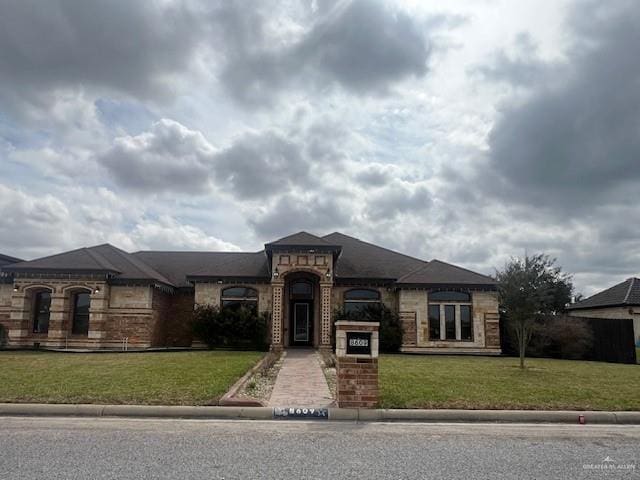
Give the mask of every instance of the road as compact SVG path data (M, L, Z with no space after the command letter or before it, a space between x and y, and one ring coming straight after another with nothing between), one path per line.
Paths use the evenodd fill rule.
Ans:
M362 424L315 421L229 421L87 418L38 418L0 417L0 479L180 479L290 479L313 478L347 479L364 478L377 479L470 478L512 479L521 478L640 478L640 426L448 424Z

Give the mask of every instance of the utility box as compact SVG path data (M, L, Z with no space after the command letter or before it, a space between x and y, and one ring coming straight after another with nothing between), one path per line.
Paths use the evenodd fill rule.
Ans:
M379 391L378 382L379 322L366 322L336 321L337 395L338 406L342 408L375 408L378 404Z

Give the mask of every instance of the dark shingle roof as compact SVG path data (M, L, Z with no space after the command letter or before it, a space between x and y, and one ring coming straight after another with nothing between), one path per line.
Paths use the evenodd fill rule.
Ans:
M469 270L434 259L422 267L399 278L397 283L401 285L422 284L433 284L444 285L449 284L472 285L496 285L496 281L489 277Z
M9 255L0 254L0 267L20 262L23 262L23 260L15 257L7 256Z
M171 280L174 285L182 287L190 286L187 277L236 277L269 278L267 259L264 252L249 253L241 252L198 252L143 251L132 254L161 272Z
M3 268L3 270L13 272L28 272L41 273L52 272L75 273L85 272L114 274L118 279L127 280L141 280L156 281L171 286L173 285L168 279L148 265L128 253L109 244L105 244L92 247L86 247L63 253L24 262L17 263Z
M436 260L429 262L393 251L337 232L321 237L304 232L300 232L267 244L266 252L190 252L168 251L142 251L130 254L108 244L84 248L27 262L21 262L2 268L7 272L51 272L72 273L87 272L112 274L114 281L127 280L147 280L177 287L190 287L189 279L246 278L269 279L269 257L270 247L286 246L322 248L330 250L337 258L334 273L338 281L348 279L396 281L402 285L456 284L465 285L495 285L494 281L486 276Z
M322 238L304 231L296 233L265 244L265 248L276 246L319 247L336 247L340 246L326 240L326 237Z
M635 306L640 305L640 279L632 277L610 288L597 293L590 297L568 306L567 309L576 309L597 308L615 306Z
M342 252L337 262L335 274L337 278L354 278L395 279L426 264L425 261L365 242L337 232L322 237L328 242L342 247Z

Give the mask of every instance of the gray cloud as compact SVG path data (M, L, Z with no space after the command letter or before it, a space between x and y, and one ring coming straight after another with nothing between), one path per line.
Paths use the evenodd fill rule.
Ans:
M516 54L509 54L504 50L497 52L491 63L477 66L470 69L470 73L479 75L490 81L506 82L516 86L534 87L549 82L558 72L558 65L545 62L538 57L538 49L531 37L526 33L521 33L516 36L514 44Z
M246 133L234 139L227 148L215 149L199 131L192 130L173 120L164 119L153 124L150 130L136 136L117 137L109 149L98 156L98 161L107 169L118 184L128 189L148 193L164 192L199 193L209 191L214 184L241 200L263 199L285 194L297 188L304 189L313 185L312 172L315 166L321 168L324 162L331 162L336 169L343 155L335 145L344 135L326 135L333 129L316 124L288 136L270 130L254 133Z
M187 69L200 35L201 25L193 11L181 3L154 3L153 8L146 4L124 0L93 2L82 0L19 1L2 0L0 8L0 83L0 98L7 109L10 105L14 114L21 115L28 109L46 107L51 100L47 95L57 88L97 86L143 98L161 99L171 93L172 83L169 76Z
M402 11L394 11L378 1L354 0L346 2L337 2L327 13L327 9L320 9L321 15L316 16L314 25L299 39L269 50L250 48L251 40L264 32L257 13L252 22L230 7L224 9L222 19L232 19L235 26L231 44L235 47L221 76L224 83L238 100L251 104L262 104L271 102L273 93L286 87L301 85L308 87L310 82L321 90L336 84L353 93L360 94L385 92L392 83L410 76L423 76L426 72L430 50L425 33L418 22Z
M640 170L637 166L640 153L640 64L633 46L640 45L640 11L634 1L608 3L592 2L578 4L568 17L576 39L570 53L572 68L553 72L548 75L562 75L555 86L549 87L544 83L534 90L526 101L506 108L490 134L489 174L483 172L484 184L490 185L504 198L537 206L550 207L560 214L577 213L604 203L626 203L640 190Z
M382 218L389 219L401 214L425 213L431 207L432 203L431 192L423 185L410 185L400 182L393 182L387 186L368 198L366 209L367 216L373 219L378 219Z
M200 193L207 191L210 187L212 175L215 169L213 148L200 132L190 130L177 122L165 119L155 123L149 131L139 135L116 138L111 148L99 156L98 160L107 169L118 184L128 189L151 193L166 191Z
M216 175L220 184L227 185L240 198L264 198L290 189L297 185L304 186L308 184L310 167L308 158L302 156L299 145L293 143L272 132L267 132L260 134L248 134L238 139L228 148L218 153L215 158L216 166Z
M333 198L325 198L317 196L303 198L298 195L286 195L279 198L273 207L266 209L262 214L257 214L247 221L260 238L274 239L289 234L294 230L306 230L320 234L343 228L350 224L351 215L347 206Z

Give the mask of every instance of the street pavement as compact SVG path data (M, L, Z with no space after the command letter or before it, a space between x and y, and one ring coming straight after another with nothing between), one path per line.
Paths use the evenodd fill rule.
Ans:
M0 479L226 479L422 479L426 478L447 479L457 478L478 479L548 479L640 478L640 426L579 425L457 424L364 423L315 421L243 421L93 418L0 417Z

